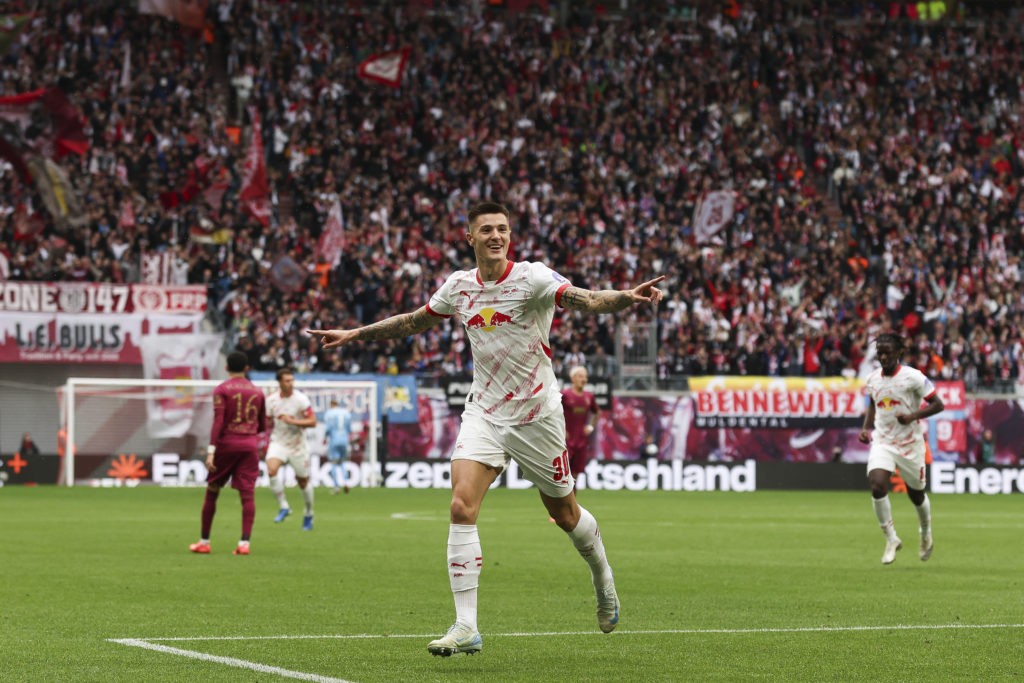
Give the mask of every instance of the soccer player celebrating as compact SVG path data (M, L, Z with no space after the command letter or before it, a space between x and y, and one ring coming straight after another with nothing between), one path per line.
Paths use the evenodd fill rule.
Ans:
M267 426L264 393L245 377L249 365L246 355L239 350L228 354L227 367L229 378L216 387L213 394L214 419L205 463L208 471L207 485L201 516L201 540L189 546L191 552L205 554L211 553L210 534L220 490L230 478L232 486L239 492L242 509L242 536L233 554L250 555L250 540L255 514L254 491L259 472L259 451Z
M881 562L890 565L903 544L895 531L888 492L893 472L898 470L906 485L908 496L915 506L920 524L920 560L929 560L933 550L930 504L926 491L925 437L917 421L940 413L945 407L931 380L918 370L901 364L900 359L904 350L903 338L895 334L885 333L876 338L876 354L881 367L873 371L866 380L866 392L869 399L859 441L871 444L867 467L875 513L887 541Z
M274 520L277 524L283 521L292 513L285 493L280 468L286 463L291 464L304 500L305 508L302 529L308 531L313 529L313 513L314 491L309 477L310 459L308 446L304 430L316 426L316 417L308 396L294 388L294 371L288 368L281 368L276 374L279 388L267 397L267 411L273 423L266 460L271 489L278 501L279 511Z
M589 377L587 370L582 366L576 366L571 369L569 374L571 386L561 392L566 428L566 438L570 467L574 480L584 470L590 458L589 449L590 437L595 430L598 418L598 408L594 394L585 390Z
M447 562L457 619L444 635L426 646L433 655L480 652L483 643L477 625L477 593L483 558L476 522L487 490L514 458L527 479L538 487L542 503L590 567L597 600L597 616L600 630L611 633L619 620L619 603L597 520L576 501L565 441L565 422L551 360L549 337L555 307L598 313L613 313L639 303L657 303L663 295L655 286L664 275L627 290L592 291L578 288L540 262L512 262L507 258L511 235L508 209L498 203L484 202L469 210L467 241L474 250L477 268L452 273L425 305L413 312L397 315L357 329L307 330L329 350L351 342L401 338L424 331L455 315L465 327L474 359L474 373L451 463L452 490Z

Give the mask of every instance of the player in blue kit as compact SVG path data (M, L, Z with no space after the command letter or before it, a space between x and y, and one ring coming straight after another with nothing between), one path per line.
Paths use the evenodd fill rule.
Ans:
M331 477L334 485L333 493L337 493L342 490L347 494L350 489L347 479L345 464L349 456L352 425L352 413L345 408L341 407L337 398L331 398L329 409L323 414L323 422L325 426L325 436L327 444L327 457L331 464Z

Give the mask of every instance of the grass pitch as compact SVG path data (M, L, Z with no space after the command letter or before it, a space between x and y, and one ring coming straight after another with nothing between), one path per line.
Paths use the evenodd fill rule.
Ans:
M251 557L231 556L241 522L237 494L226 489L221 496L210 556L192 555L186 546L198 537L202 489L0 488L0 681L354 681L545 681L862 680L995 680L1024 678L1024 594L1021 571L1023 519L1020 496L932 496L936 552L926 564L917 559L916 515L905 495L892 496L896 526L906 545L893 566L880 565L883 542L867 493L804 492L710 493L582 491L579 498L598 518L617 580L623 610L618 630L608 635L598 632L588 570L562 532L550 523L534 491L491 490L479 523L484 553L479 616L485 647L479 656L430 657L425 644L448 628L454 614L445 565L448 490L357 490L346 496L317 490L316 529L300 532L301 514L274 525L275 506L268 490L259 490ZM288 490L294 510L302 507L296 489Z

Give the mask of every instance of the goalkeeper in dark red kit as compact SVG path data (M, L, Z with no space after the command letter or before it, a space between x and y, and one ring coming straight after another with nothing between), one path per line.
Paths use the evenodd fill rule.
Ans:
M566 428L566 441L571 472L575 480L582 473L590 459L590 439L597 426L598 408L594 394L585 390L589 377L586 368L582 366L575 366L570 371L571 386L561 391Z
M208 478L201 518L201 539L189 547L191 552L205 554L211 553L210 534L220 490L230 479L232 487L239 491L242 510L242 536L233 554L250 555L249 543L255 514L254 491L259 472L260 451L266 440L267 419L264 392L245 377L249 365L246 355L239 350L227 355L227 368L229 378L216 387L213 394L214 418L206 460Z

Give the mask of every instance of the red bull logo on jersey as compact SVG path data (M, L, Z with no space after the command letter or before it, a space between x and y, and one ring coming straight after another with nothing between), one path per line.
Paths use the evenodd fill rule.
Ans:
M492 332L498 327L512 322L512 317L491 308L484 308L478 313L469 318L466 323L466 328L471 328L480 329L486 332Z
M886 397L877 402L876 406L881 409L886 410L891 410L903 404L899 400Z

